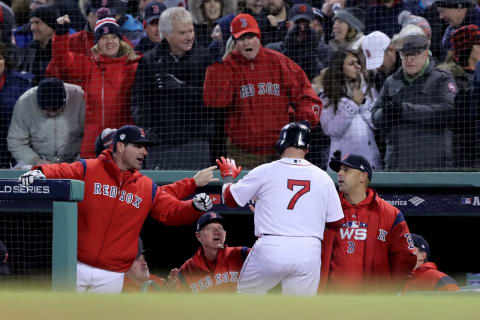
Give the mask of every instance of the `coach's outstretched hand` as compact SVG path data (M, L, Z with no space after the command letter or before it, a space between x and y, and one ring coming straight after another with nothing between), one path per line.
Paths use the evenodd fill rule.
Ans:
M44 179L46 178L42 171L38 170L33 170L25 173L19 177L19 181L22 185L27 186L31 185L32 184L34 180L40 179Z
M241 166L237 167L234 159L232 159L221 157L220 160L216 158L216 162L219 168L222 178L224 178L228 176L235 178L239 175L242 170Z
M217 181L219 181L219 179L213 177L213 170L217 169L217 166L212 166L205 169L199 171L195 174L193 178L195 181L197 187L201 187L206 185L210 182Z
M212 208L212 201L209 196L205 193L201 193L196 195L195 195L193 199L193 204L197 210L202 211L207 211Z

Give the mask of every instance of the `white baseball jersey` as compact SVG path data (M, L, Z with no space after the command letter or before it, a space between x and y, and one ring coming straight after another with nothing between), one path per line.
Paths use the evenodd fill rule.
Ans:
M258 238L266 235L309 237L315 237L322 240L324 231L325 223L339 220L344 217L337 191L331 178L327 173L303 159L284 158L257 167L249 172L245 177L230 187L230 192L239 206L245 206L252 198L256 201L254 214L255 234Z

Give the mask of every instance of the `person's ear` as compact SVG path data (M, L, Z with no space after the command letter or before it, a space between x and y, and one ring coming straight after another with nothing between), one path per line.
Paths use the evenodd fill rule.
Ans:
M198 241L200 242L200 232L195 232L195 235Z

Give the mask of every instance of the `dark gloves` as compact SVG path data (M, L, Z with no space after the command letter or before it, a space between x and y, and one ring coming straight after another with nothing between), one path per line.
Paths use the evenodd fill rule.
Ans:
M392 100L391 97L387 96L384 98L383 115L383 121L390 126L393 125L398 124L399 120L400 120L401 116L402 109L400 104Z
M186 86L185 82L175 77L174 75L166 73L162 73L164 74L157 74L155 77L157 88L164 89L177 89L182 88Z
M57 23L55 26L55 34L58 35L63 35L68 34L69 30L69 23L65 23L61 24Z

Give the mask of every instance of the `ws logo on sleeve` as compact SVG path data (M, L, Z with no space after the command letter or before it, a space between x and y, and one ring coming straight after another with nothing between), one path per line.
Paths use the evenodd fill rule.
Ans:
M111 186L106 184L104 185L100 183L94 183L94 190L93 195L101 195L112 198L117 198L118 195L118 200L130 204L136 208L139 208L142 201L142 198L138 196L131 193L127 193L125 190L121 190L115 186Z

